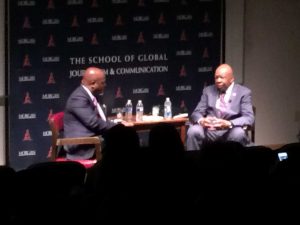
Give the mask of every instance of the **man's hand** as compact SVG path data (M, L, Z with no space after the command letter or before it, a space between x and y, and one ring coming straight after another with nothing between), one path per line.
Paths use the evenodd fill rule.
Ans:
M204 118L201 118L199 122L201 126L202 126L211 130L220 129L228 129L232 127L232 123L230 121L214 117L208 117Z
M214 128L219 129L227 129L232 128L232 125L230 121L222 119L217 119L217 120L214 124Z
M218 119L214 117L203 117L205 118L201 118L199 122L200 125L206 128L210 128L213 127L214 121Z

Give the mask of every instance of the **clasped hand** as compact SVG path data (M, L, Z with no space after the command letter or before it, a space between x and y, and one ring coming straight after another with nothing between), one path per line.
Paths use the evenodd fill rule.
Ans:
M199 122L201 126L202 126L208 129L213 130L223 129L227 129L231 126L231 122L230 121L219 118L213 117L203 117L205 118L201 118Z

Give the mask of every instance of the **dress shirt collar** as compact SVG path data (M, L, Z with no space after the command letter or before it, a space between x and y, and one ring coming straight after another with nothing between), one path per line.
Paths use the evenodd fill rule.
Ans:
M231 84L227 89L225 93L225 98L227 96L231 96L232 91L234 84L234 82L231 83Z
M88 94L90 97L93 102L93 99L96 98L91 92L88 88L83 85L81 85Z
M231 96L232 91L234 86L234 82L232 82L230 86L226 89L224 98L225 102L229 102L229 100Z

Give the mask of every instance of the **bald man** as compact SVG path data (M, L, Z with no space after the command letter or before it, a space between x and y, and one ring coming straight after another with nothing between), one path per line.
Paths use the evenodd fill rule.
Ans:
M251 98L251 90L244 86L235 83L234 78L233 71L230 65L226 64L221 64L216 68L214 78L216 84L205 87L200 100L198 104L191 115L190 119L191 123L187 133L187 142L186 144L187 150L200 150L204 141L215 141L219 140L224 141L235 141L245 145L249 144L249 140L243 127L247 125L253 125L254 121L254 116Z
M98 102L99 95L103 93L106 85L106 78L104 70L96 67L90 67L86 69L81 81L81 85L75 89L69 97L66 104L64 118L64 137L83 137L103 135L107 130L116 125L116 124L106 119L103 111ZM67 158L72 160L81 159L88 159L93 157L94 153L94 148L90 145L83 146L83 145L64 146L67 153Z

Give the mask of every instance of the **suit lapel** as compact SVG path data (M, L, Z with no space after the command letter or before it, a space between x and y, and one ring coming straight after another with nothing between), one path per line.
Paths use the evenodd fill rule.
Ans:
M85 89L81 86L80 87L81 94L82 92L84 96L88 99L91 106L94 110L97 110L97 108L94 104L93 101Z
M235 83L234 86L233 86L231 94L229 100L229 104L231 104L231 102L235 100L237 95L238 87Z
M215 106L218 98L219 93L218 89L214 86L213 91L213 97L214 99L213 100Z

